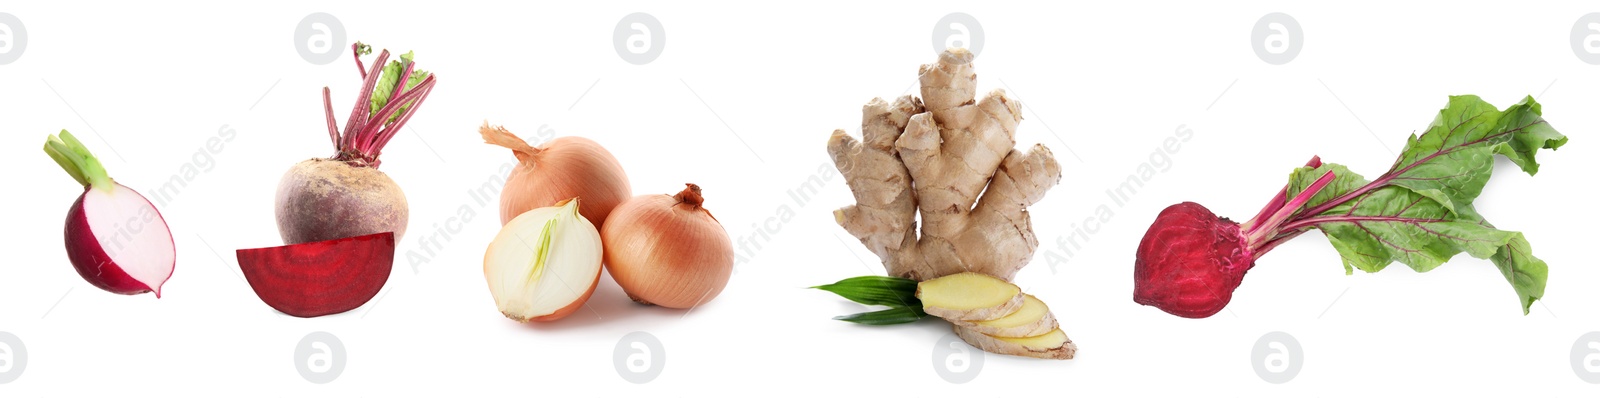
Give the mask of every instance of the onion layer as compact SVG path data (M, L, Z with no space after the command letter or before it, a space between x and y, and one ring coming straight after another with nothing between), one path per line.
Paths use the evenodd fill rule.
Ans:
M731 276L735 255L731 240L725 230L710 212L702 207L703 200L700 187L694 184L686 184L687 188L676 195L641 195L624 202L613 211L601 231L605 257L606 268L613 278L634 301L672 308L689 308L708 302L721 292Z
M500 311L509 318L520 322L557 320L573 313L589 299L598 284L602 267L601 240L598 232L588 220L580 216L580 207L576 199L557 206L535 209L524 213L505 225L489 246L485 255L484 270L489 289Z

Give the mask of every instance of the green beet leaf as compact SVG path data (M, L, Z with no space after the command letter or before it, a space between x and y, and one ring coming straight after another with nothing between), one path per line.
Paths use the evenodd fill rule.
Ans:
M1540 149L1556 149L1568 141L1542 118L1539 104L1530 97L1502 111L1474 96L1454 96L1421 136L1413 135L1391 169L1371 182L1341 165L1329 164L1299 168L1292 173L1285 194L1294 197L1330 171L1335 179L1313 195L1292 220L1281 225L1278 236L1285 239L1312 228L1320 230L1341 255L1348 274L1356 269L1374 273L1397 261L1419 272L1430 271L1463 251L1473 257L1492 260L1517 293L1525 313L1543 295L1548 266L1532 254L1531 246L1521 233L1497 229L1477 212L1473 204L1492 174L1495 155L1506 157L1531 176L1539 170L1534 154Z

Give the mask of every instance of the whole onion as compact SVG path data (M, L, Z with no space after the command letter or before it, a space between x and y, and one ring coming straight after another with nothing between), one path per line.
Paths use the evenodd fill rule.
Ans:
M735 255L731 240L725 230L711 213L704 208L701 187L687 183L687 188L675 195L641 195L628 200L615 208L601 230L606 269L633 301L673 308L690 308L712 300L722 291L731 276Z
M534 147L502 127L484 124L479 132L487 143L511 149L519 162L510 175L501 193L500 216L503 225L525 212L534 209L554 206L560 202L578 197L582 202L581 214L597 227L602 227L615 207L631 196L629 182L620 164L611 153L594 141L580 137L558 137L539 147Z

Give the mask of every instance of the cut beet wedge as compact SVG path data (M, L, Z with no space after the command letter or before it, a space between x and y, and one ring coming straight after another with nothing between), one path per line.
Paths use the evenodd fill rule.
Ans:
M259 298L274 309L295 317L314 317L345 312L364 305L379 292L391 273L396 244L392 231L377 234L267 248L237 250L237 256L241 270Z

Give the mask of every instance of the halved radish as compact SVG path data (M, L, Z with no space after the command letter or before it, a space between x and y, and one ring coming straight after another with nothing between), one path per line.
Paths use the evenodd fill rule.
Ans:
M97 159L65 129L57 136L49 136L44 151L84 187L84 191L70 209L65 222L65 242L68 258L80 275L94 286L113 293L130 295L152 292L159 298L162 286L172 275L175 264L175 246L169 229L161 215L150 202L136 191L114 182Z
M345 312L365 304L375 296L386 282L391 272L395 249L394 232L379 233L332 240L266 248L236 250L240 267L247 281L261 300L273 308L286 314L299 317L314 317Z

